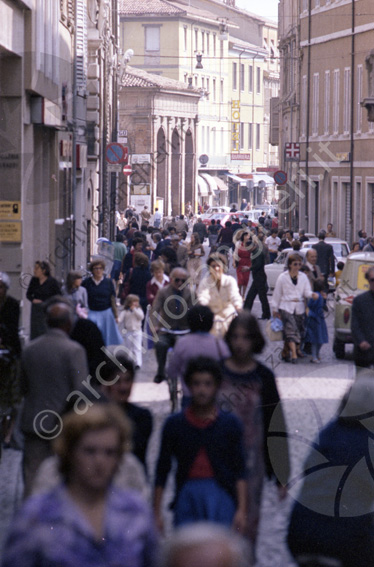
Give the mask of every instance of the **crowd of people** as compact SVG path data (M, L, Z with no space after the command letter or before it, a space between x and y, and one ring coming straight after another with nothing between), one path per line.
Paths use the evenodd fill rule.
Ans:
M112 271L107 274L104 260L95 258L88 267L92 275L84 279L79 271L70 272L63 287L51 276L49 264L37 260L26 297L32 302L30 343L22 349L18 336L19 303L8 294L10 278L0 272L0 326L1 350L9 354L0 357L0 363L4 376L1 402L9 408L13 426L18 407L23 438L23 468L26 502L12 523L5 547L2 565L26 567L86 564L140 567L167 566L195 565L197 556L208 567L254 566L262 492L266 478L276 483L280 500L286 498L290 471L287 427L273 371L259 360L266 343L259 322L251 312L257 294L262 304L262 319L281 319L283 327L283 359L294 363L310 349L313 363L320 363L320 347L329 340L323 315L328 278L336 272L330 244L324 243L327 231L320 231L318 243L302 258L298 253L303 234L296 241L291 230L282 233L267 223L266 213L257 228L235 217L221 228L218 222L207 227L199 218L193 225L182 215L161 227L163 217L156 209L153 220L146 206L138 215L130 208L119 216ZM347 522L336 513L331 522L321 520L320 511L304 503L322 488L318 482L304 485L305 499L295 504L289 529L289 548L300 565L323 565L324 555L342 567L366 567L374 537L374 516L370 506L362 504L363 514L351 514ZM152 412L129 401L132 388L146 349L154 347L157 365L155 384L169 377L182 383L182 410L165 420L155 469L151 471L146 458L153 426ZM323 454L341 466L354 467L360 459L360 450L343 451L345 440L364 444L366 438L358 416L368 413L374 392L366 375L348 398L352 407L323 433ZM279 277L269 306L264 265L273 262L278 252L291 248L285 271ZM164 531L165 488L170 474L175 474L175 493L171 505L175 530L159 553L159 543ZM368 539L367 550L362 554L359 539L363 532ZM283 438L277 449L271 448L273 435ZM231 258L237 277L227 273ZM205 240L211 248L205 263ZM316 528L306 539L309 523ZM11 445L11 430L4 446ZM220 544L220 561L215 557ZM326 492L332 487L324 480ZM327 538L338 538L338 545ZM207 547L209 540L218 545Z

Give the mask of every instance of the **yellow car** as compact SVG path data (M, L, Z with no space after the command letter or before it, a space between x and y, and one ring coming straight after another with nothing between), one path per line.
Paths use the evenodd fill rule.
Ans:
M353 342L351 331L351 311L354 298L361 293L369 289L369 284L365 277L365 274L369 267L374 266L374 252L357 252L349 255L347 259L340 279L340 283L335 292L335 306L334 337L333 350L337 359L342 359L345 355L345 345Z

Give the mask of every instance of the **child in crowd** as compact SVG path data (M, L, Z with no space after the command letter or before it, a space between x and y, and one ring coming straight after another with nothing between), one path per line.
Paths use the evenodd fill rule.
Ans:
M144 317L144 313L140 305L140 297L134 294L129 294L126 298L123 311L119 314L119 328L124 340L124 345L128 350L128 354L132 359L137 369L142 366L142 321Z
M328 343L328 333L326 324L324 311L327 311L326 300L326 294L324 291L324 282L318 279L314 281L313 287L318 296L317 300L309 299L307 303L309 310L306 323L306 329L305 342L311 344L312 359L311 360L312 363L320 363L320 359L319 354L322 344Z
M337 270L335 273L336 287L335 285L336 289L340 284L341 275L344 267L344 263L341 261L337 263Z
M168 418L164 426L156 473L154 507L156 519L159 529L163 532L163 522L161 508L164 489L173 459L177 461L176 482L176 495L174 503L174 522L176 526L199 521L209 521L231 526L243 534L245 530L247 517L247 489L242 427L240 421L233 414L221 412L217 405L217 394L222 382L222 375L219 363L207 357L198 357L190 360L187 366L184 379L191 393L191 403L185 410Z

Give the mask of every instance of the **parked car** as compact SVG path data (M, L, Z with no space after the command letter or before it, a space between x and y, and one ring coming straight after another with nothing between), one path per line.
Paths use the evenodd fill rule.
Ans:
M345 357L345 345L353 342L351 331L351 311L354 298L361 293L369 289L369 285L365 277L365 274L369 267L374 266L374 252L357 252L351 254L347 259L340 279L340 283L335 292L335 302L334 337L333 348L336 358L341 359Z
M337 262L341 261L345 263L350 252L350 248L347 242L343 240L336 238L330 237L325 238L325 243L331 244L333 248L335 257ZM318 237L310 237L308 241L302 243L302 249L307 248L311 248L313 245L318 243Z
M233 219L239 219L239 223L248 216L248 219L252 220L249 215L250 211L241 211L233 213L216 213L211 215L207 218L202 219L205 225L208 226L211 224L211 219L220 220L221 226L224 226L227 221L233 222ZM253 226L257 226L258 222L253 220Z
M275 287L276 282L280 274L286 269L287 265L287 259L290 253L296 253L302 256L304 261L308 249L302 249L296 252L292 248L288 248L281 251L278 255L276 259L273 263L265 265L265 272L267 276L267 280L269 291L273 291Z

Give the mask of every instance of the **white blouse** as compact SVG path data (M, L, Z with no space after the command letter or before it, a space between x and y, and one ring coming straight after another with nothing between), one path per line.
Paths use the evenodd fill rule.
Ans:
M303 272L299 272L297 278L297 285L293 284L289 271L287 270L278 277L272 297L272 307L274 311L279 311L281 309L292 314L303 314L305 311L305 299L309 299L313 293L308 277Z

